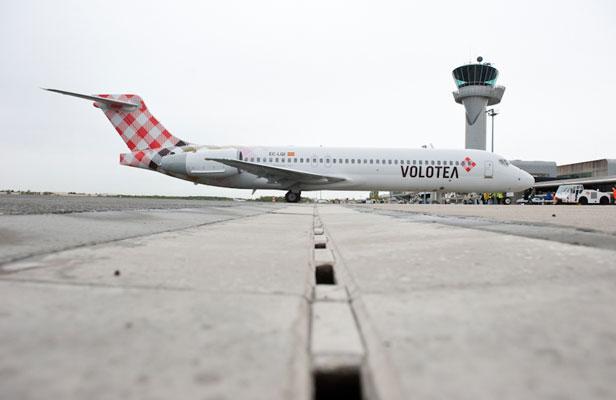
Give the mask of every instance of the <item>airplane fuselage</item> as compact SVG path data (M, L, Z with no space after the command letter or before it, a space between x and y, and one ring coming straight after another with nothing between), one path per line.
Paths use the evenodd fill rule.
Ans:
M287 147L246 146L214 147L204 146L182 154L176 154L178 162L166 172L176 177L207 185L246 189L276 189L306 191L314 190L403 191L493 192L498 191L520 191L532 186L532 177L509 163L504 158L493 153L477 150L403 149L369 148ZM213 156L217 157L234 158L252 163L321 175L342 177L343 181L332 183L307 183L295 184L275 181L207 159ZM164 171L169 164L164 159L161 166Z

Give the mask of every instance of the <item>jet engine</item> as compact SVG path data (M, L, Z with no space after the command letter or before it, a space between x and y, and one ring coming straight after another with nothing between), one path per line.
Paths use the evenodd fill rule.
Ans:
M208 158L242 159L241 152L234 148L210 149L212 148L201 148L194 152L176 153L171 153L163 157L161 161L161 168L170 173L185 175L196 177L226 177L238 174L239 170L236 168L227 166L218 162L206 160Z

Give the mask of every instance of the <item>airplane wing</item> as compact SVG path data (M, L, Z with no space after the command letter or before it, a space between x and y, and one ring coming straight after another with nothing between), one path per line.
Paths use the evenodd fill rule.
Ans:
M218 162L236 168L241 169L260 177L268 179L270 181L282 183L295 184L301 183L310 184L321 183L325 184L345 181L345 178L336 177L310 173L286 168L277 167L232 159L212 158L206 158L206 160Z

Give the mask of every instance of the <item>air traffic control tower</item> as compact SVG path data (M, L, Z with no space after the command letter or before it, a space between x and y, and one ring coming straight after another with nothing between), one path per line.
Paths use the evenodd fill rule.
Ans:
M496 82L498 75L498 70L488 63L482 63L483 58L478 56L476 64L469 64L458 67L453 70L453 77L458 90L452 93L456 102L464 105L466 114L465 148L470 149L475 149L486 150L486 107L500 103L505 90L504 86L496 86Z

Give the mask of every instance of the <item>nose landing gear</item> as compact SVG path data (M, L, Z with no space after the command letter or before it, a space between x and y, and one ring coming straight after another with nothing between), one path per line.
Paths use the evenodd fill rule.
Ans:
M285 200L290 203L296 203L300 201L301 197L301 192L299 191L288 191L285 196Z

